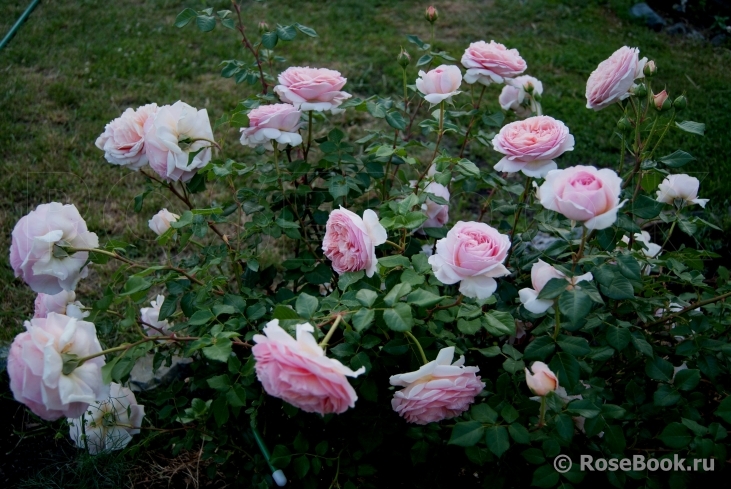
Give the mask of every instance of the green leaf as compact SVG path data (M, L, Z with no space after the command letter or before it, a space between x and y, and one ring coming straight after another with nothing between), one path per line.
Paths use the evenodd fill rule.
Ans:
M276 467L282 469L286 467L290 463L291 457L290 452L288 448L282 445L276 445L274 449L271 454L270 463Z
M512 423L519 418L519 412L515 408L509 404L506 404L503 408L500 413L503 418L508 423Z
M410 285L406 283L397 283L388 293L383 299L386 305L391 306L398 302L401 297L410 293L412 289Z
M274 48L278 41L278 37L277 32L271 31L273 32L267 32L262 35L262 44L265 48L270 50Z
M537 465L543 464L545 462L545 458L543 453L540 449L536 448L529 448L522 452L522 455L525 460L532 464Z
M466 159L462 159L457 162L456 169L457 171L465 176L479 178L480 176L480 171L478 167L472 162Z
M278 38L284 41L289 41L293 40L296 36L297 31L294 26L281 26L281 25L277 27L276 31Z
M698 436L703 436L709 433L709 428L701 425L697 422L690 419L685 418L681 418L682 424L692 431Z
M675 449L681 449L687 446L691 440L691 436L686 427L680 423L676 422L669 423L658 437L666 446Z
M572 337L561 335L557 342L561 349L566 352L576 356L584 356L591 353L591 349L586 339L579 337Z
M676 122L676 126L680 129L686 132L698 135L703 136L705 131L705 124L692 121L684 121L680 122Z
M227 390L231 387L229 375L223 374L221 375L215 376L207 379L208 386L213 389L220 390Z
M383 314L384 320L387 326L394 331L400 332L409 331L413 325L413 319L410 306L404 303L396 303L393 308L385 310Z
M395 110L387 112L385 118L388 124L392 127L399 130L403 130L407 127L407 122L401 113Z
M172 316L175 312L177 308L177 301L178 297L174 295L169 295L165 297L163 304L160 307L158 315L158 321L162 321Z
M615 300L619 300L630 299L634 297L634 290L632 285L627 278L619 274L614 273L611 279L606 284L602 283L600 285L601 292L608 297Z
M295 472L300 479L302 479L306 476L310 469L310 464L309 460L306 455L302 455L294 459L293 465Z
M555 419L555 425L556 431L559 437L564 441L569 442L572 440L574 432L574 424L573 419L569 416L565 414L559 414Z
M539 360L543 361L550 357L550 355L555 351L555 344L553 340L550 336L539 336L528 344L524 351L524 359L528 361L535 360Z
M375 311L371 309L361 309L353 315L352 320L353 326L357 332L361 332L369 327L373 322L375 318Z
M645 339L638 336L632 335L631 340L636 349L641 353L651 358L654 356L653 348Z
M688 153L681 150L677 150L669 155L664 156L658 159L666 165L666 166L674 168L680 167L696 159Z
M617 265L621 274L630 280L641 281L642 278L640 266L636 259L632 256L628 254L621 254L616 257Z
M499 457L506 451L509 449L510 445L508 430L505 426L494 426L486 429L485 437L487 446L493 454Z
M212 31L215 27L216 21L215 17L207 15L199 15L196 19L196 23L198 28L203 32L208 32Z
M570 320L571 324L575 326L582 324L591 310L593 302L587 293L577 288L564 291L559 297L558 303L561 313Z
M229 419L229 414L228 405L224 397L218 397L212 403L211 407L216 423L219 427L223 426Z
M493 310L486 313L485 314L486 321L483 326L494 336L514 335L516 331L516 327L514 318L508 312Z
M654 394L654 404L659 407L668 407L676 404L681 398L680 394L672 387L666 384L660 384L658 388Z
M302 292L297 298L295 304L295 309L298 314L303 318L308 319L312 317L317 310L319 306L319 302L317 298Z
M559 481L559 474L552 465L543 465L534 472L531 486L534 486L542 488L550 488L556 485Z
M635 216L645 219L651 219L657 217L663 209L664 205L663 203L644 195L639 195L637 199L633 203L630 210Z
M618 351L622 351L628 345L631 340L631 334L627 328L619 327L612 325L608 325L606 331L606 338L608 343L614 348Z
M482 423L493 424L498 420L498 414L486 403L474 404L470 410L470 414L474 420L478 421Z
M361 289L356 293L356 298L363 306L367 307L371 307L377 298L378 296L377 292L369 289Z
M559 385L565 386L569 389L573 388L579 380L580 372L580 366L577 360L570 354L563 352L558 352L553 358L548 367L559 376Z
M330 266L323 263L321 263L312 271L305 274L305 277L308 283L315 285L325 284L329 283L332 277L332 270Z
M189 319L188 324L195 326L202 325L207 323L214 318L213 314L210 310L204 309L206 310L199 310L194 313Z
M226 398L229 404L234 407L241 407L245 406L246 400L246 394L244 388L240 385L236 384L226 393Z
M302 33L310 37L318 37L318 36L315 30L309 27L302 25L298 23L294 23L294 27Z
M405 267L409 267L410 263L409 259L401 255L394 255L381 258L378 261L379 265L388 268L393 268L399 266Z
M700 371L696 369L685 369L677 372L673 381L673 384L677 389L687 391L693 390L698 384L700 381Z
M301 319L299 315L293 310L289 307L280 304L275 307L273 311L273 318L281 320L292 320Z
M530 444L530 434L526 428L522 425L518 423L514 423L509 425L508 430L510 435L516 443L523 444Z
M626 445L626 441L623 430L621 426L617 426L607 425L605 429L605 440L610 450L614 453L621 453L625 449Z
M216 338L216 343L208 347L202 349L204 356L211 360L222 362L227 362L232 352L232 342L225 338Z
M569 282L562 278L551 278L546 284L538 294L538 299L545 300L550 300L554 299L558 297L565 291L569 284Z
M647 361L645 365L645 373L652 379L664 382L670 382L673 376L673 367L671 363L658 356Z
M497 356L501 354L501 350L500 347L496 346L490 346L492 347L478 349L479 352L486 357L490 358L493 357Z
M343 292L351 285L357 282L362 279L366 275L362 270L357 272L347 272L339 275L338 280L338 288Z
M408 295L406 302L415 306L420 307L428 308L434 306L440 302L444 297L435 294L427 290L423 289L417 289Z
M434 58L430 55L426 54L419 58L416 64L417 67L429 64L432 60Z
M482 327L482 323L480 319L475 319L470 321L463 318L460 318L457 323L457 327L460 332L467 335L473 335L477 333Z
M727 396L719 405L718 409L714 413L715 415L720 417L728 423L731 424L731 396Z
M578 399L580 400L575 400L569 403L567 410L570 413L590 419L595 417L601 413L601 409L594 404L591 400L587 399Z
M176 27L181 28L187 25L191 21L198 16L197 12L190 8L185 8L176 18L174 24Z
M153 285L143 277L141 277L134 275L127 280L124 287L124 291L119 295L124 296L129 295L149 289Z
M482 439L485 429L481 422L476 421L457 422L452 431L448 444L451 444L466 447L475 445Z

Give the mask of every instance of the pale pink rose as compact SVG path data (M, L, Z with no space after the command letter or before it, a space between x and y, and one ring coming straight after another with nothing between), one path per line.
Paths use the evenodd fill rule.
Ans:
M283 146L296 146L302 143L302 136L298 133L301 113L291 104L274 104L272 105L264 105L252 110L248 115L249 119L249 127L241 129L242 135L240 141L242 145L253 147L261 145L268 149L273 149L272 139Z
M495 229L484 223L458 221L445 237L436 242L436 254L429 257L428 261L431 265L435 276L444 284L452 284L460 282L459 291L467 297L482 299L486 299L492 295L498 286L494 278L505 276L510 273L503 263L511 245L509 236L500 233Z
M522 118L526 118L539 111L539 102L536 100L543 94L543 87L541 82L532 76L524 75L515 78L506 80L506 84L503 88L499 97L499 102L503 110L513 110L518 117Z
M322 246L325 256L332 261L333 269L339 274L365 270L367 277L372 277L377 269L377 258L375 252L375 247L384 243L387 239L386 229L381 225L375 212L369 209L364 211L363 218L341 206L340 209L331 212L326 225L326 231Z
M504 45L491 40L489 44L483 41L471 43L462 56L461 63L467 70L464 79L466 83L472 84L477 82L486 86L492 83L501 83L507 78L513 78L526 71L527 65L516 49L507 49Z
M171 223L175 222L181 217L178 215L170 212L165 208L163 208L148 221L149 228L159 236L165 233L171 227Z
M96 140L95 145L105 152L105 159L110 163L127 167L136 171L143 167L148 161L144 137L144 126L148 118L154 118L157 108L157 104L149 104L134 110L128 107L123 114L106 125L105 130Z
M74 291L66 291L64 290L55 295L51 295L40 293L36 296L35 303L34 318L46 318L48 313L52 312L69 316L78 319L83 319L91 314L89 311L84 311L84 306L80 302L75 300L76 296Z
M569 133L569 129L561 122L549 116L536 116L520 121L513 122L502 127L498 134L492 140L494 150L505 155L494 167L496 171L512 173L521 171L527 176L539 178L545 177L548 172L557 168L554 158L561 156L564 152L574 150L574 137Z
M334 113L340 111L339 106L346 100L352 97L348 92L341 91L347 80L337 71L324 68L296 67L290 67L278 76L278 85L273 88L283 102L293 104L296 109L303 111L316 111L320 112L330 110Z
M668 95L665 89L659 93L655 94L653 94L653 102L657 110L662 110L663 106L663 105L668 98Z
M70 426L70 436L78 448L87 448L91 455L124 449L131 440L133 435L139 433L144 414L144 406L138 404L132 391L112 381L108 399L93 402L83 416L67 419Z
M46 318L36 318L25 322L26 331L17 335L11 346L8 358L7 369L10 380L10 386L16 400L24 404L40 417L47 420L54 420L63 417L79 417L88 407L90 403L108 397L109 389L102 381L101 367L105 365L104 355L86 361L68 374L63 374L64 360L61 354L74 355L80 358L101 352L102 348L97 338L95 324L51 312Z
M455 351L454 346L440 349L436 359L422 366L417 371L390 376L390 384L406 388L395 392L391 402L393 410L409 422L422 425L455 417L466 411L480 392L484 389L485 385L476 374L480 369L476 367L464 366L465 360L464 355L452 364Z
M427 197L426 201L421 207L423 212L427 215L428 219L422 224L422 228L430 227L435 228L443 227L448 221L449 204L438 204ZM424 188L424 192L429 193L449 201L450 197L450 192L446 187L436 182L431 182Z
M682 200L686 205L693 204L697 204L704 208L706 204L710 199L702 199L698 198L698 194L700 182L697 178L684 174L668 175L658 187L657 196L657 201L669 204L673 204L676 198Z
M140 309L140 315L141 319L145 324L143 325L146 331L150 334L158 334L168 335L172 333L169 330L170 325L167 320L159 321L159 317L160 309L165 299L164 295L157 295L156 300L151 300L151 307L145 307ZM148 325L155 327L153 328L149 327Z
M531 281L534 288L524 288L519 291L519 297L521 302L527 310L535 314L541 314L547 311L553 304L553 300L538 299L538 296L547 283L552 279L557 278L564 279L574 286L580 282L593 280L593 276L590 272L582 275L569 278L562 272L549 264L539 259L531 268Z
M160 177L167 181L189 181L194 175L197 170L203 167L211 160L212 154L211 149L214 138L206 108L199 110L181 101L177 101L172 105L163 106L159 108L154 118L149 118L145 125L145 143L150 166ZM195 155L189 163L191 153Z
M616 51L606 60L600 63L596 69L592 72L587 82L586 91L587 107L597 111L616 102L630 97L630 89L633 85L635 79L644 78L643 70L648 58L639 59L639 49L625 46Z
M559 387L558 383L558 379L555 374L551 371L545 363L538 361L532 364L531 369L533 373L527 368L525 368L526 380L528 386L533 393L539 396L545 396L550 392L555 390Z
M264 335L256 335L252 338L256 344L251 350L256 360L255 368L257 376L267 394L281 399L307 412L312 412L322 414L341 413L354 406L357 395L345 376L356 377L365 372L365 367L353 371L334 359L327 357L312 335L314 328L311 324L296 324L296 340L279 326L279 321L275 318L263 328Z
M622 179L613 170L607 169L598 170L592 166L583 166L579 165L561 170L552 170L546 176L545 182L539 187L537 195L543 207L560 213L569 219L581 222L590 230L600 230L610 227L616 220L618 211L626 201L620 202L620 196Z
M35 292L54 295L64 290L74 290L80 278L84 278L89 271L84 268L89 252L77 252L69 256L63 256L59 249L54 249L55 245L79 248L97 248L99 244L97 234L88 231L86 224L74 205L54 203L42 204L18 221L13 230L10 252L10 263L17 277L22 278Z
M415 83L417 88L424 96L425 100L432 104L437 104L443 101L450 101L452 96L461 93L459 90L462 80L462 75L460 70L457 66L449 65L442 65L426 73L423 71L419 71L419 76Z

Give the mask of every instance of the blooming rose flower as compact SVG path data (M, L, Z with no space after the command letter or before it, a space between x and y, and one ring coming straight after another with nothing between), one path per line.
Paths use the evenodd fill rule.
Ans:
M583 166L579 165L562 170L552 170L547 173L545 182L539 187L537 194L541 204L546 208L560 213L571 220L583 222L587 229L594 229L601 230L609 227L616 221L618 209L623 206L626 201L620 202L620 196L622 179L613 170L607 169L598 170L592 166Z
M704 208L709 199L698 199L698 192L700 183L698 179L685 174L668 175L659 186L657 193L657 201L669 204L673 204L676 198L684 201L686 205L693 204L697 204Z
M326 231L322 245L325 256L332 261L333 269L339 274L365 270L368 277L372 277L377 269L377 258L375 252L375 247L386 242L387 236L385 228L381 225L375 212L369 209L364 211L363 218L341 206L340 209L331 212L326 225Z
M543 87L541 82L532 76L524 75L511 79L507 79L499 97L499 102L503 110L513 110L518 117L525 118L530 116L533 112L537 113L539 104L536 99L535 95L540 96L543 92Z
M300 126L300 119L301 113L291 104L274 104L272 105L264 105L252 110L248 115L249 119L249 128L241 128L242 135L240 140L242 145L253 147L263 145L268 149L273 149L272 140L284 146L289 145L296 146L302 143L302 138L297 131Z
M557 278L566 279L573 286L583 281L589 281L593 280L593 275L589 273L569 278L563 273L554 267L539 259L532 267L531 272L531 281L534 288L524 288L519 291L519 296L521 302L527 310L535 314L541 314L547 311L553 304L553 300L538 299L538 296L546 284L552 279Z
M449 204L438 204L427 197L425 203L421 205L422 210L429 217L420 227L424 228L431 227L436 228L443 227L448 221ZM436 182L431 182L424 188L424 192L429 193L449 201L450 193L447 187Z
M307 412L314 412L323 415L331 413L341 413L354 406L357 396L345 376L356 377L365 372L365 367L353 371L334 359L327 357L312 335L314 328L309 324L296 324L296 340L280 327L278 319L273 319L263 329L264 335L256 335L252 338L256 344L251 350L257 362L255 366L257 377L268 394L281 399Z
M163 208L148 221L149 228L159 236L165 233L171 227L171 223L175 222L181 217L178 215L170 212L165 208Z
M639 59L639 49L625 46L616 51L606 60L600 63L596 69L592 72L587 82L586 91L587 103L586 107L597 111L618 101L623 100L630 96L629 90L633 85L635 79L644 78L643 70L648 58Z
M105 151L105 159L110 163L127 167L136 171L143 167L148 162L144 137L144 126L148 118L154 118L158 108L155 103L142 106L135 110L128 108L123 114L106 125L105 130L96 140L95 145L100 149Z
M415 81L417 89L424 95L425 100L432 104L437 104L443 101L450 101L452 96L461 93L459 90L462 80L462 74L457 66L449 65L442 65L426 73L423 71L419 71L419 78Z
M533 374L525 367L526 381L528 386L533 393L539 396L545 396L550 392L555 390L559 387L557 377L548 367L544 362L537 361L532 364L531 368Z
M144 406L138 404L132 391L112 381L110 388L109 399L93 402L82 416L68 419L70 427L70 436L78 448L87 448L91 455L125 448L131 440L133 435L139 433L144 413Z
M275 86L274 90L283 102L292 104L301 111L316 111L320 112L329 110L335 114L335 109L345 101L353 96L349 93L341 91L347 80L337 71L324 68L296 67L290 67L278 76L279 85Z
M557 166L553 159L574 148L574 138L563 123L548 116L536 116L520 121L513 122L502 127L498 134L492 140L494 150L505 155L494 167L496 171L513 173L521 171L527 176L542 178L551 170L555 170Z
M461 282L459 291L464 295L472 298L485 299L491 296L497 288L497 284L494 278L504 276L510 273L503 264L510 246L510 238L484 223L458 221L445 237L436 242L436 254L429 257L428 261L431 265L437 279L446 285Z
M107 397L109 390L102 380L101 368L106 363L102 355L86 361L68 374L63 373L64 361L63 354L70 354L83 357L102 352L94 324L52 312L45 318L34 318L24 324L26 330L15 337L8 356L7 370L10 378L10 386L16 400L24 404L40 417L47 420L54 420L64 417L79 417L87 408L90 403Z
M440 349L436 359L422 366L417 371L390 376L390 384L406 388L395 392L391 403L394 411L411 423L423 425L455 417L466 411L486 385L475 374L479 371L479 367L464 366L465 357L461 356L456 362L452 363L455 351L454 346Z
M166 298L162 295L157 295L156 300L151 300L151 307L145 307L140 309L140 316L145 325L143 325L148 333L168 335L172 333L169 331L170 323L166 320L160 321L158 320L161 306ZM155 328L150 328L147 324L152 326ZM161 331L153 329L156 328Z
M177 101L172 105L167 105L159 108L155 117L148 119L145 125L145 144L150 166L160 177L167 181L189 181L198 169L206 165L211 159L211 145L214 138L206 108L199 110L181 101ZM195 154L189 164L191 154Z
M86 224L74 205L54 203L42 204L18 221L13 230L10 252L10 263L17 277L22 278L35 292L53 295L65 290L74 290L80 278L84 278L89 271L82 269L88 258L88 252L77 252L69 256L57 257L54 253L54 245L78 248L97 248L99 244L97 234L88 231Z
M48 313L52 312L69 316L78 319L83 319L91 314L89 311L83 311L84 306L80 302L75 300L75 291L62 291L57 294L51 295L40 293L36 296L35 303L34 318L46 318Z
M516 49L508 49L502 44L491 41L489 44L483 41L479 41L470 44L463 55L461 61L462 65L467 69L464 79L466 83L471 84L477 82L487 86L491 83L501 83L507 78L513 78L526 71L527 65Z

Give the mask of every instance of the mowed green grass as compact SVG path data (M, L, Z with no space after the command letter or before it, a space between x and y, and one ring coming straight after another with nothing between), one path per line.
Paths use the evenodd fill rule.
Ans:
M107 164L94 142L106 123L127 108L153 102L165 104L181 99L196 107L207 107L212 121L252 92L250 87L219 77L221 59L248 59L235 32L218 27L205 35L191 25L182 30L172 26L176 16L184 7L203 8L199 2L163 0L118 0L114 2L42 2L9 45L0 54L0 175L2 231L0 249L7 250L15 221L42 202L57 201L75 204L102 241L115 237L131 242L152 261L161 255L146 224L147 219L162 206L180 210L166 195L151 195L140 214L133 213L132 200L143 188L142 176ZM618 145L612 134L618 111L608 109L597 114L585 108L585 81L595 66L622 45L636 46L660 67L656 83L666 86L673 97L685 91L691 103L681 117L707 123L706 138L673 132L665 146L670 152L679 146L699 158L684 169L702 179L702 197L713 197L713 210L727 214L731 147L728 136L731 120L730 50L650 31L626 15L632 1L568 1L524 0L478 1L462 0L435 3L441 13L436 29L437 45L459 59L469 42L492 39L518 49L528 64L528 73L544 81L544 112L564 121L576 137L576 149L561 159L562 165L576 164L617 165ZM257 37L256 25L262 20L272 25L296 22L315 28L320 38L310 39L300 35L292 42L278 45L277 53L288 60L274 67L279 72L292 64L336 68L349 79L346 89L358 96L400 94L400 69L394 60L402 45L417 59L419 53L405 36L414 33L428 40L430 30L422 15L427 2L382 0L294 1L245 2L243 15L252 37ZM5 252L0 260L0 339L10 339L32 311L34 294L11 274ZM101 295L100 290L113 265L96 268L76 292L88 304ZM0 31L7 32L29 1L4 0ZM228 142L227 157L245 154L236 143L236 130L220 130L217 135ZM493 164L497 159L492 150L475 148L471 155L479 165ZM495 111L500 87L490 87L484 103ZM230 7L228 1L207 2L215 10ZM364 119L345 116L346 124L357 124ZM418 69L409 67L410 83L416 78ZM212 190L200 200L216 197Z

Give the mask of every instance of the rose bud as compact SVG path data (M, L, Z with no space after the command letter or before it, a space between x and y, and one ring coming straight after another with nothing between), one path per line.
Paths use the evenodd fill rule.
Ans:
M550 392L556 390L558 387L558 380L556 376L548 367L545 363L538 361L533 363L531 367L533 374L527 368L525 369L526 379L528 386L533 393L539 396L545 396Z
M634 86L630 91L634 96L639 97L643 97L647 95L647 89L645 85L641 83Z
M668 99L668 95L665 89L659 93L653 95L653 101L655 106L658 111L661 111L669 109L672 103Z
M657 68L655 63L653 60L649 60L651 61L648 61L643 70L644 75L648 77L651 77L655 75L657 71Z
M429 22L433 24L438 18L438 12L437 10L434 6L430 6L426 9L425 14L425 19Z
M411 58L408 52L402 48L401 47L401 51L398 56L397 59L398 64L404 69L410 64Z
M263 21L260 21L258 25L259 33L262 34L266 33L270 31L269 27L267 23Z
M680 95L682 96L677 97L673 103L673 107L677 110L682 110L686 108L687 106L687 99L684 95Z
M631 131L632 127L632 125L629 119L625 116L623 116L617 123L617 127L620 131L625 132Z

